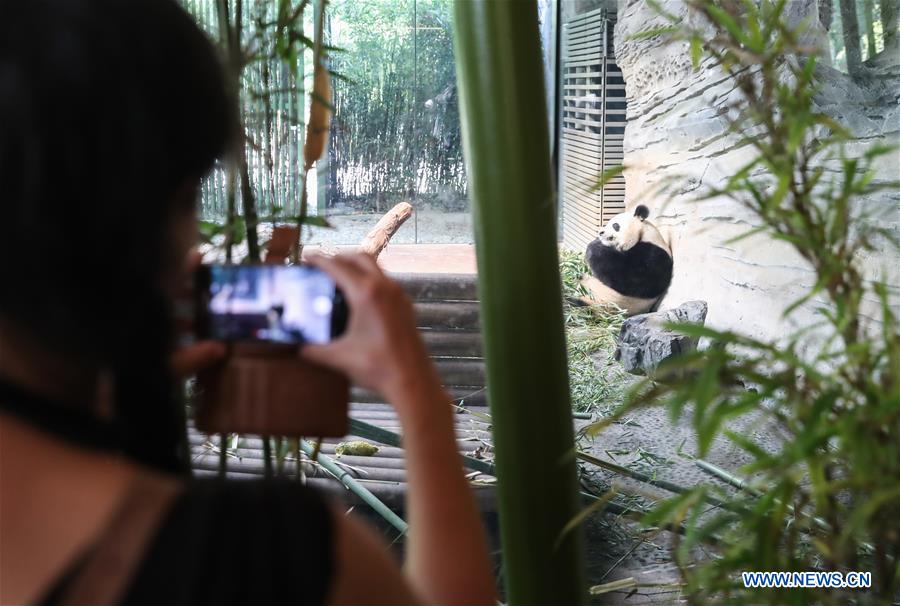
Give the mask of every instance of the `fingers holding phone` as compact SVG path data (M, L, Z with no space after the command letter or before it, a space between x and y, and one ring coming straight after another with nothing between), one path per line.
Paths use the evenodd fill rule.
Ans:
M227 350L225 344L219 341L207 340L178 348L170 357L170 366L174 375L180 378L189 377L214 365L219 362L226 356Z
M331 276L315 267L275 265L210 265L199 268L197 275L197 301L199 336L235 343L251 343L290 346L307 343L326 343L342 333L346 322L346 308L342 293Z
M310 263L331 275L343 293L349 307L349 318L345 334L328 344L306 344L300 352L304 358L342 371L358 384L376 391L389 398L406 388L412 380L437 382L437 375L416 328L414 308L412 302L397 282L385 276L372 257L363 253L330 257L311 257Z
M196 272L195 302L197 335L200 339L211 339L227 348L227 354L222 363L198 375L195 417L197 428L210 433L248 433L291 436L344 436L347 430L348 380L344 374L297 357L297 346L307 343L324 344L343 332L347 314L342 293L331 276L313 266L259 265L202 265Z

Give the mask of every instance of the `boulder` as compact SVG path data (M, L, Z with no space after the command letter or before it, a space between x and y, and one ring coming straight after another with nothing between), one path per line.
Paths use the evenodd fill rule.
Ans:
M683 353L697 349L698 340L668 329L664 324L674 322L688 322L701 324L705 322L708 307L705 301L696 300L687 302L675 308L668 310L636 315L624 321L618 340L615 359L621 363L627 372L640 375L653 375L661 363Z

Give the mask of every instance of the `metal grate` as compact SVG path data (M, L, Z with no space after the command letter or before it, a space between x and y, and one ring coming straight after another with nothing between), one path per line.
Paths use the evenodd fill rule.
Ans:
M574 250L583 250L609 218L623 211L625 206L625 181L622 175L613 176L601 189L597 186L604 171L623 163L623 143L626 115L625 86L621 71L615 63L613 45L614 17L603 7L575 17L563 26L563 49L561 189L563 208L563 245Z

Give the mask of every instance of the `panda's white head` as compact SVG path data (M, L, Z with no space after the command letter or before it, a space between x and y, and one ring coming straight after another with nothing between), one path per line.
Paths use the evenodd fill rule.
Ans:
M615 247L618 251L627 251L641 241L646 219L649 215L649 209L644 205L638 205L633 212L623 212L613 217L599 233L598 237L603 245Z

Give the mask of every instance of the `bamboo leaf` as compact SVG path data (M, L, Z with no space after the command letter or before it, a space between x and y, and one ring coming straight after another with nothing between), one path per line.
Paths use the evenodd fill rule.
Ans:
M702 56L702 40L698 37L692 37L690 41L690 48L691 60L694 71L699 69Z
M326 217L322 216L312 216L308 215L304 217L298 217L295 219L298 224L302 224L325 228L333 229L335 227L328 222Z
M589 516L603 510L614 497L617 493L612 489L600 497L589 506L578 512L564 527L557 538L554 548L554 552L558 549L565 537L584 522Z
M641 524L645 526L669 525L676 526L685 518L685 513L701 499L701 493L705 494L705 490L697 488L685 493L658 503L654 506L653 510L644 516L641 520Z
M665 36L677 33L680 31L678 27L673 25L664 26L643 30L634 34L629 36L629 40L639 41L661 36Z
M601 189L614 178L620 175L628 168L624 165L618 165L603 171L596 184L592 187L590 191L597 191Z
M711 3L707 3L705 8L712 20L720 26L728 31L732 38L736 41L751 48L753 47L752 41L746 35L742 29L731 15L721 8Z

